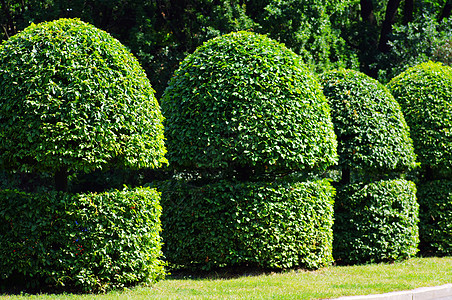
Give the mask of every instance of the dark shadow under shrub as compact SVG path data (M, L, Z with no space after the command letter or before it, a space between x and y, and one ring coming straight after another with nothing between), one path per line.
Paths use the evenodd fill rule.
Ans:
M416 254L419 241L418 220L418 214L419 206L416 200L416 188L415 183L401 179L394 180L383 180L367 184L351 184L338 189L335 205L335 215L333 253L336 263L345 264L381 262L388 262L412 257Z
M160 218L161 210L159 193L154 189L138 188L133 190L113 191L97 194L71 194L59 192L39 193L27 193L14 190L0 190L0 287L14 289L11 283L20 288L33 289L44 289L49 286L58 289L64 286L69 291L100 291L132 285L141 282L154 282L164 277L163 263L161 259Z
M175 267L197 270L202 269L207 270L218 267L247 265L257 267L281 269L299 266L310 269L322 267L332 262L332 234L334 189L327 180L307 182L294 182L279 180L272 182L239 182L223 180L218 182L201 186L193 186L182 180L159 182L159 188L162 192L162 204L163 210L162 221L165 258Z

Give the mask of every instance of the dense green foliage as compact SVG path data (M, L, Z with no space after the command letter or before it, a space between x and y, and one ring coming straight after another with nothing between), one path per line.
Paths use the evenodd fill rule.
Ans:
M337 161L336 142L329 107L319 84L297 55L283 45L262 35L242 31L221 36L208 41L185 59L175 73L162 99L162 111L166 119L165 132L168 143L168 160L175 173L175 178L160 185L163 193L162 204L165 208L162 219L166 258L177 268L208 269L215 267L251 265L269 268L288 268L298 266L309 268L318 268L331 263L333 190L328 181L299 182L309 174L322 171Z
M135 168L160 166L165 161L164 154L162 117L152 88L144 72L136 60L123 45L106 33L78 20L60 19L61 20L31 26L8 40L0 50L0 129L0 165L4 168L15 170L48 171L53 172L64 169L71 171L88 171L112 165L122 165Z
M434 53L441 51L443 43L450 39L443 39L444 33L450 36L450 26L443 26L450 15L450 2L446 0L383 1L357 0L277 0L227 0L223 1L203 0L183 0L136 1L120 0L109 1L101 0L8 0L0 2L0 40L6 40L33 22L37 23L62 18L79 18L110 33L131 49L144 68L159 98L163 92L171 75L185 56L210 38L234 31L249 30L265 34L283 43L302 56L312 69L320 72L339 67L358 69L373 77L382 79L386 82L405 68L425 58L442 59Z
M407 123L410 128L415 150L422 167L437 169L447 173L451 171L452 163L452 121L450 117L452 113L452 68L438 63L428 62L416 66L409 69L393 79L388 86L395 98L401 105Z
M297 55L282 45L264 36L247 32L237 32L210 40L186 58L171 80L162 100L162 111L166 119L165 128L165 135L168 141L168 160L175 169L232 169L240 168L281 171L294 170L323 170L336 161L336 139L331 121L329 107L316 80L306 68Z
M321 79L324 93L330 106L335 131L338 141L339 167L364 171L368 175L372 173L382 173L407 170L415 167L415 158L412 140L409 135L409 131L399 105L385 87L377 81L360 72L341 69L322 74Z
M418 214L419 206L416 200L416 188L414 183L401 179L378 181L367 184L355 184L347 185L338 190L335 202L335 216L334 231L333 254L337 263L351 263L386 262L413 257L418 252L417 247L419 242L418 221Z
M378 81L386 83L407 69L416 65L430 60L450 65L452 64L452 49L450 46L452 39L452 20L444 20L439 24L434 16L424 15L407 24L395 26L393 34L389 42L391 46L390 51L385 55L379 56L378 61L379 66Z
M452 251L451 218L452 204L450 194L452 167L452 121L450 117L452 113L452 68L439 63L427 62L418 65L409 69L393 79L388 85L394 96L402 106L407 122L410 127L416 153L421 164L418 198L420 206L420 222L419 227L421 243L420 248L424 254L450 255Z
M347 7L354 1L328 0L319 1L309 0L300 1L298 0L267 0L255 1L251 0L246 2L247 6L247 12L256 23L261 26L255 30L285 44L289 48L301 56L304 62L308 64L311 69L321 72L329 69L341 67L358 68L359 64L356 54L341 36L340 29L335 27L333 23L338 16L346 17L347 11Z
M161 207L159 203L160 196L155 189L138 188L133 190L114 191L97 194L71 194L58 192L42 193L28 193L11 190L0 190L0 230L2 238L0 240L0 285L11 289L22 284L29 288L73 286L86 291L101 291L112 288L126 286L140 282L152 282L164 276L161 254L160 221Z
M435 255L448 256L452 255L452 181L448 180L437 180L418 185L418 199L420 207L420 221L419 225L420 239L420 249L423 255Z
M164 209L162 219L164 246L164 253L169 262L179 267L209 269L213 267L250 265L271 268L287 268L299 266L311 269L325 266L332 261L331 247L332 243L333 204L334 190L327 180L322 180L302 183L282 180L271 182L242 182L222 180L216 183L196 187L184 181L171 181L163 182L158 185L162 193L162 205Z

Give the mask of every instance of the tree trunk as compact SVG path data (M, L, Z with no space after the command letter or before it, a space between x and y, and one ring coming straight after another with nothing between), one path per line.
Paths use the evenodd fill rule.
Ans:
M7 39L17 33L15 27L14 23L10 10L5 1L6 0L0 0L0 3L3 11L7 19L5 24L2 24L5 29L6 37Z
M424 181L428 182L429 181L433 181L434 179L434 174L433 170L430 166L426 166L425 169L424 177Z
M440 23L443 19L448 18L451 16L452 4L452 0L447 0L445 4L438 19L438 20Z
M400 0L389 0L386 9L385 19L382 25L382 26L379 43L378 48L379 51L385 53L389 51L390 50L390 46L388 45L389 37L392 31L392 26L395 20L395 18L399 4L400 4Z
M350 184L351 180L351 170L348 168L343 168L342 171L342 176L340 181L338 182L342 185Z
M54 176L55 183L55 187L57 191L61 191L66 192L68 191L68 174L67 169L66 167L62 167L57 171L55 173L55 178Z
M411 22L413 21L414 2L413 0L405 0L404 7L404 15L403 24L406 25Z
M376 24L376 20L374 14L374 9L373 5L372 0L360 0L361 12L361 16L363 21L368 23L372 25L374 25Z

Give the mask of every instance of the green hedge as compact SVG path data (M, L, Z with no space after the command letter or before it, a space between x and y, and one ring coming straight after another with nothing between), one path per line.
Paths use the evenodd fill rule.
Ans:
M413 67L402 73L390 81L388 86L395 98L400 104L411 132L411 136L413 140L415 151L418 156L418 161L425 167L430 167L444 173L452 174L452 72L452 68L438 63L428 62Z
M77 19L61 19L54 21L31 25L21 32L7 40L0 49L0 167L10 170L26 170L52 172L60 170L75 171L90 171L100 168L122 166L134 168L157 167L166 162L164 155L166 151L163 141L163 118L152 88L143 69L126 47L107 33Z
M415 183L401 179L395 180L384 180L366 184L355 184L347 185L338 190L335 205L335 216L334 233L333 256L338 263L347 263L388 262L412 257L416 254L419 241L418 224L418 216L419 206L416 200L416 188Z
M387 172L404 171L416 167L413 143L409 134L409 129L406 123L399 104L395 100L387 88L374 79L357 71L340 69L321 74L321 83L326 97L330 106L335 130L338 140L339 167L355 170L360 170L368 174L373 173L379 174Z
M97 194L70 194L58 192L42 193L28 193L11 190L0 190L0 286L11 288L24 283L26 288L52 287L57 288L64 286L85 291L103 291L112 288L128 286L140 282L152 282L164 277L163 263L160 259L161 255L160 222L161 207L159 203L160 195L155 189L139 188L132 190L114 191Z
M161 182L159 188L162 192L162 204L164 208L162 219L164 246L164 254L168 261L178 268L201 269L210 269L215 267L249 265L281 269L299 266L311 269L322 267L332 262L332 234L334 189L327 180L322 180L303 183L280 180L273 182L234 182L223 180L217 183L196 187L182 181L171 181Z
M178 170L209 169L257 169L261 172L272 171L325 169L337 161L336 141L328 105L318 82L302 62L300 57L283 45L264 36L248 32L236 32L212 39L205 43L183 61L166 89L161 104L163 114L166 118L165 129L170 165Z
M439 180L418 185L418 199L420 207L420 221L419 225L420 239L420 246L421 254L430 255L435 255L448 256L452 255L452 181L446 180Z

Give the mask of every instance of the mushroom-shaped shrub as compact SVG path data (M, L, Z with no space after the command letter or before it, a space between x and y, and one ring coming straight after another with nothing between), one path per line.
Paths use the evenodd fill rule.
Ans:
M404 113L407 122L410 128L415 150L422 167L434 169L444 173L450 172L452 165L452 68L438 63L428 62L412 67L391 80L388 86L395 98L400 104Z
M449 189L452 185L452 68L439 63L429 62L412 67L391 80L388 85L394 96L401 105L412 134L415 150L421 165L418 188L418 199L420 207L420 220L419 227L421 243L419 248L427 255L452 255L452 237L451 233L452 215L452 203Z
M413 143L410 137L409 130L399 105L386 87L377 81L362 73L356 71L343 69L332 71L322 74L321 79L324 93L331 107L331 113L338 141L339 167L350 170L363 171L367 173L379 174L389 172L409 170L415 166L415 159Z
M400 107L386 87L363 73L350 70L333 70L322 75L324 93L331 107L331 112L338 140L339 166L342 170L342 178L335 203L334 246L334 257L340 263L358 263L388 261L412 257L417 251L418 237L418 208L415 183L399 179L400 174L415 167L415 155L408 128ZM386 180L389 175L397 179Z
M56 21L32 25L6 41L0 51L0 164L4 169L42 171L56 174L57 189L65 190L68 171L88 171L113 165L122 165L134 168L159 166L165 161L164 154L162 116L152 88L143 70L137 61L121 43L105 32L79 20L61 19Z
M248 32L237 32L218 37L207 42L186 58L176 72L164 94L161 107L166 120L165 130L170 164L181 175L191 174L189 183L177 180L170 185L163 185L162 204L165 208L162 217L165 253L168 260L176 265L195 268L201 266L205 268L246 264L274 268L301 266L308 268L318 268L331 262L333 207L334 190L327 180L303 182L298 175L322 171L337 161L336 142L329 107L319 84L297 55L282 45L264 36Z
M300 57L283 45L264 36L248 32L236 32L213 39L205 43L185 59L177 70L164 94L162 102L162 110L166 120L165 127L170 165L177 169L208 169L213 170L236 169L277 171L325 169L336 161L336 139L331 121L328 105L317 81L301 61Z

